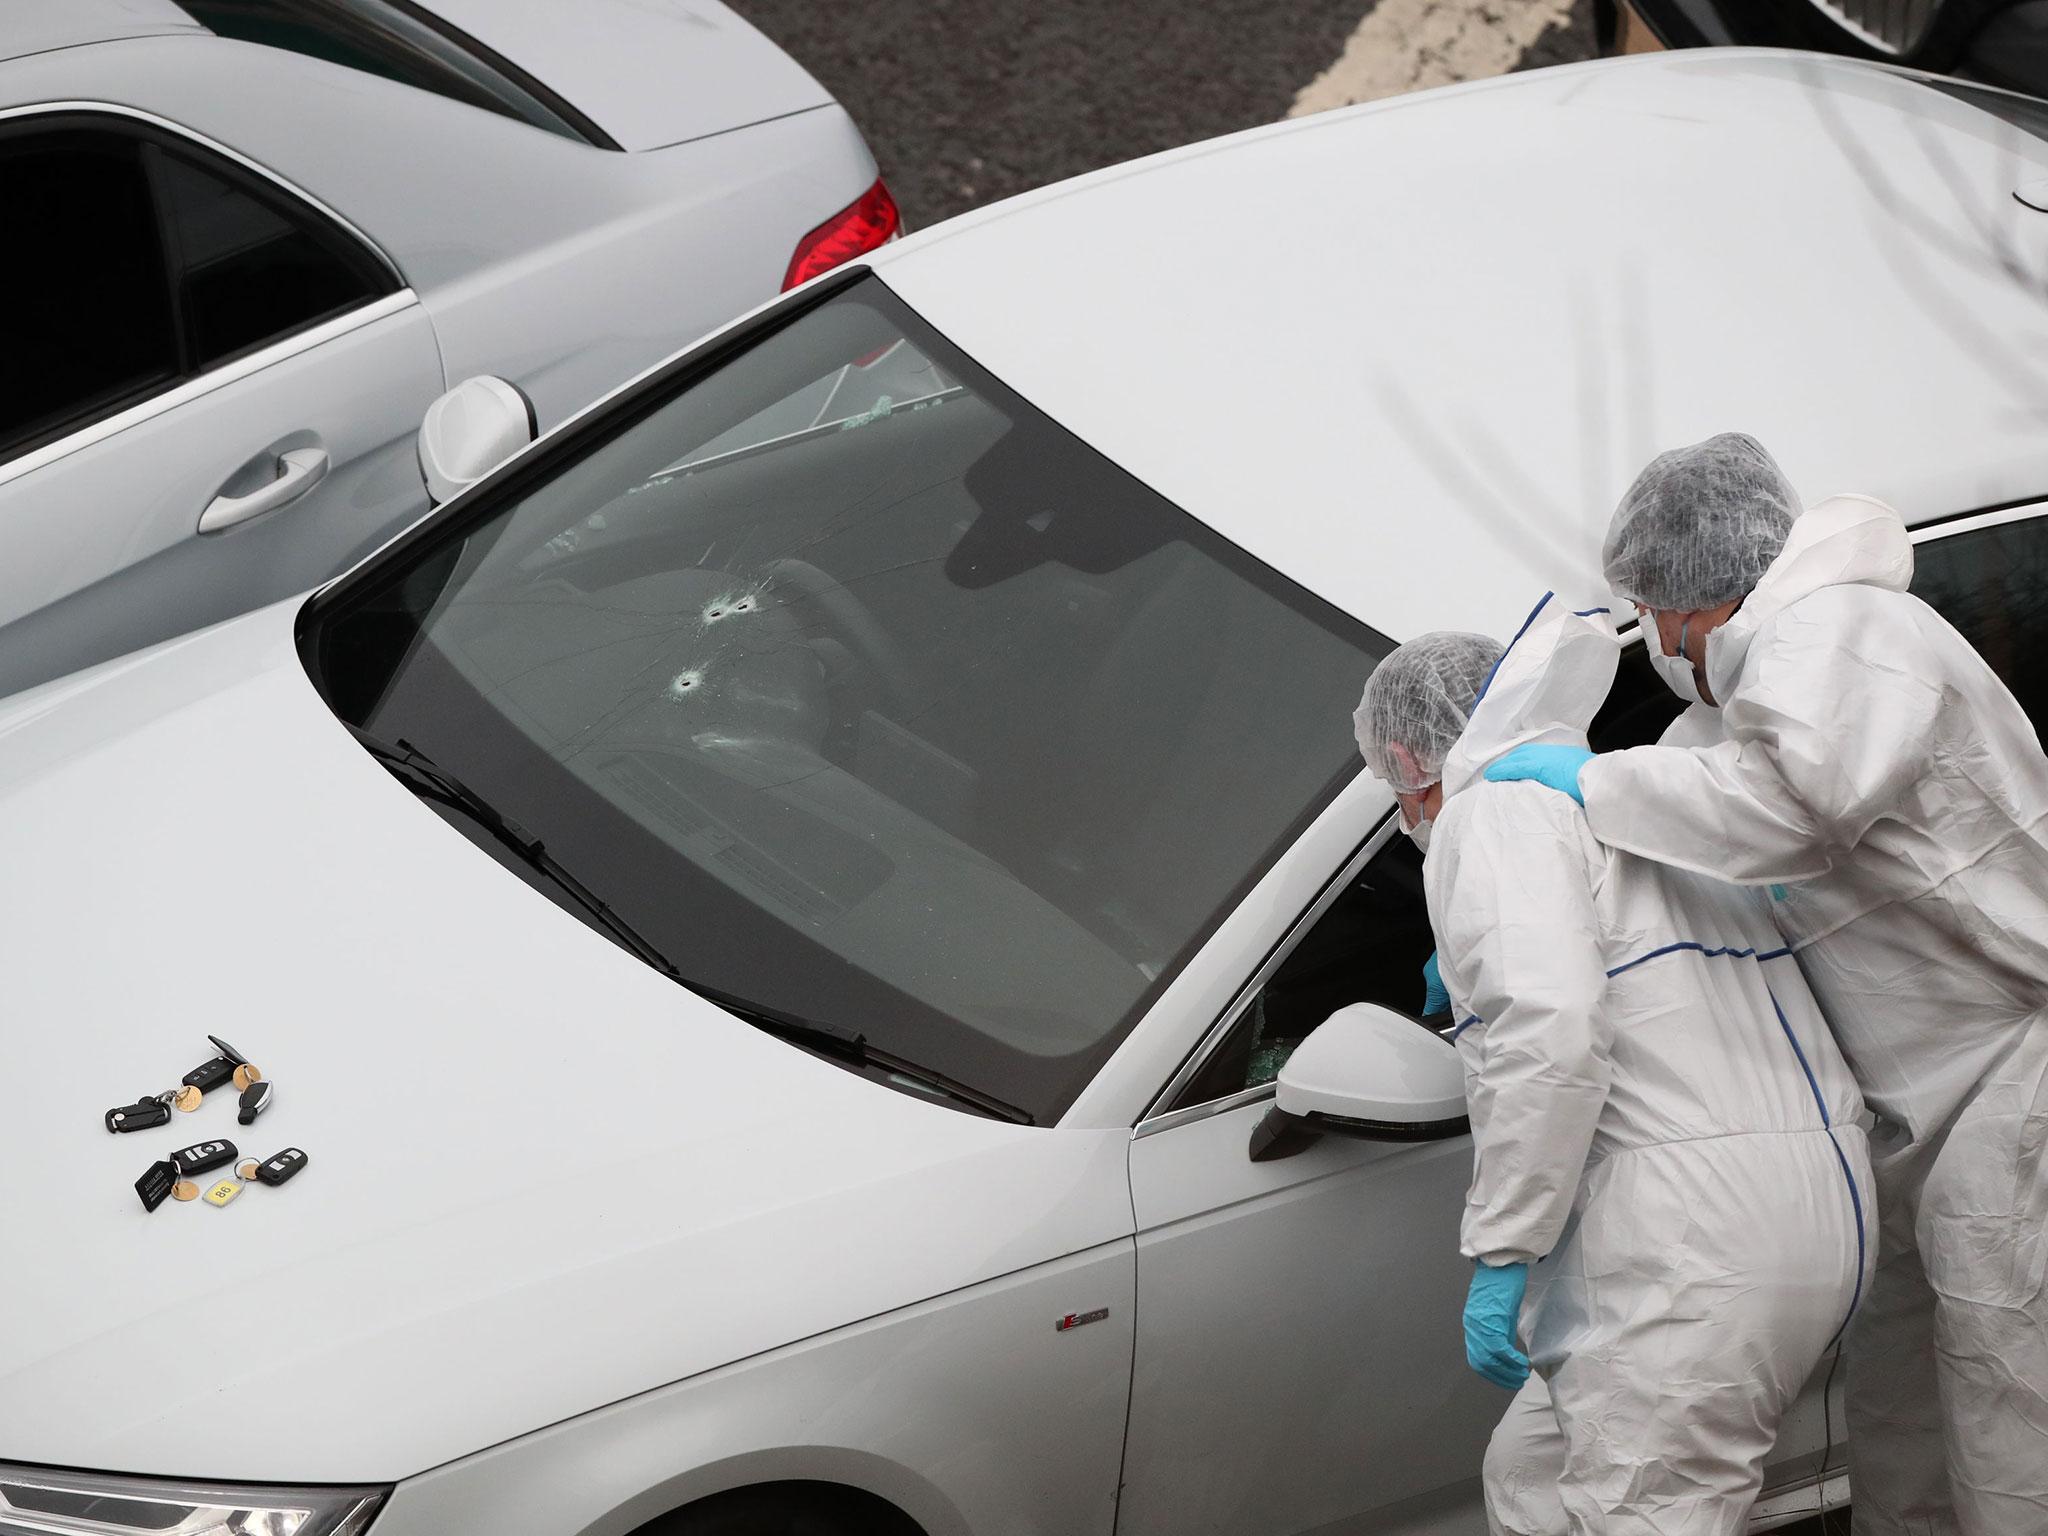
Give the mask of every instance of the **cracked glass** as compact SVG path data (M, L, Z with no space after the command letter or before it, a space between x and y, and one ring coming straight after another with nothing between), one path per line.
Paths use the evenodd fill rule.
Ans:
M1359 767L1348 714L1386 640L1240 551L1027 404L940 337L870 274L783 319L723 365L628 395L541 478L472 499L320 600L303 632L309 664L335 711L376 737L420 751L512 818L693 982L843 1031L1025 1110L1039 1123L1054 1121L1214 926Z

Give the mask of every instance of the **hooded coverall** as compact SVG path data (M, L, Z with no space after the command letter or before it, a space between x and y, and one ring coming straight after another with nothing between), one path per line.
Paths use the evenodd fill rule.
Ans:
M1909 592L1912 545L1896 512L1864 497L1839 497L1805 512L1741 609L1707 641L1707 679L1720 708L1716 743L1684 750L1665 744L1597 756L1578 775L1588 825L1603 846L1721 879L1771 885L1775 916L1878 1118L1872 1141L1880 1213L1879 1270L1847 1345L1851 1493L1857 1531L1872 1536L2039 1536L2048 1530L2048 851L2048 757L2015 698L1956 629Z
M1782 1416L1853 1312L1871 1252L1861 1207L1870 1183L1860 1102L1849 1073L1759 898L1600 846L1575 804L1536 785L1482 783L1485 763L1525 741L1577 741L1612 683L1617 645L1604 618L1572 615L1551 599L1507 651L1448 760L1424 879L1443 977L1458 1011L1475 1143L1475 1169L1462 1228L1464 1253L1482 1263L1531 1262L1521 1331L1536 1373L1503 1420L1486 1460L1490 1517L1497 1531L1552 1530L1680 1536L1732 1536L1742 1530Z

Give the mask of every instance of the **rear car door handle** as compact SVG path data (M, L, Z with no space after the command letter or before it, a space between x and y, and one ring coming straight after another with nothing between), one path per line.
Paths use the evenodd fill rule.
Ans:
M198 533L216 532L265 514L286 505L312 489L325 477L330 466L330 456L320 449L293 449L279 457L279 473L273 481L244 496L217 495L203 511L197 525Z

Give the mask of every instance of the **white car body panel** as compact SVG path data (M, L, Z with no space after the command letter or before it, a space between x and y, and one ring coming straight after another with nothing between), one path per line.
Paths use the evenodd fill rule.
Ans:
M40 4L11 7L6 19L6 29L0 40L8 56L19 56L117 39L205 31L173 0L67 0L61 6Z
M0 1187L0 1228L63 1260L4 1266L2 1313L37 1325L0 1331L0 1443L10 1458L225 1479L386 1482L522 1433L775 1347L1131 1235L1126 1133L1047 1131L986 1120L892 1092L762 1034L676 988L514 877L361 753L307 683L283 605L18 698L0 718L0 854L13 872L0 897L0 961L12 974L7 1066L51 1085L9 1119L22 1144L78 1146L69 1176ZM249 1052L277 1085L275 1105L247 1132L234 1124L231 1094L149 1136L80 1136L121 1092L177 1082L212 1029ZM258 1157L297 1144L312 1162L285 1190L253 1189L227 1213L196 1207L147 1221L128 1186L154 1156L219 1135ZM264 1345L193 1372L193 1334L166 1320L232 1316ZM1050 1349L1056 1316L1094 1303L1092 1290L1032 1319ZM109 1398L106 1382L139 1372L152 1390ZM201 897L205 870L231 870L231 884ZM167 998L198 1010L167 1028ZM91 1019L89 1032L29 1022Z
M579 0L571 7L549 0L431 0L433 10L494 51L548 84L630 152L655 148L830 104L833 98L801 66L717 0Z
M1718 50L1669 56L1649 68L1594 65L1547 69L1310 118L1104 171L920 233L874 259L890 285L971 355L1111 458L1258 556L1398 639L1433 628L1483 629L1558 581L1586 588L1611 509L1642 464L1662 449L1734 428L1776 445L1789 476L1818 495L1851 484L1921 519L2032 495L2048 483L2048 443L2034 411L2044 379L2017 359L2048 354L2048 218L2014 201L2012 188L2048 173L2048 145L1899 75L1809 56ZM1440 584L1448 550L1494 550Z
M403 1482L377 1521L378 1536L440 1536L469 1529L504 1536L622 1536L658 1514L716 1492L773 1481L826 1479L873 1493L909 1515L930 1536L1109 1536L1115 1514L1133 1326L1131 1245L1125 1241L1020 1272L623 1403ZM1104 1321L1057 1333L1052 1322L1074 1308L1076 1297L1109 1310ZM792 1405L804 1419L800 1443L791 1443ZM828 1267L811 1273L829 1284Z
M38 1262L0 1267L0 1315L51 1317L33 1339L0 1335L0 1445L8 1456L169 1476L402 1480L375 1535L617 1536L702 1493L779 1478L836 1480L890 1499L930 1533L1322 1529L1435 1536L1477 1529L1477 1450L1500 1400L1461 1365L1454 1232L1466 1148L1323 1144L1267 1165L1243 1160L1260 1099L1136 1122L1386 806L1384 789L1356 779L1238 905L1054 1129L1012 1127L914 1101L766 1038L673 988L502 869L355 748L299 670L284 605L16 699L0 711L0 947L20 1021L3 1040L24 1143L78 1149L61 1182L0 1186L0 1233L29 1234ZM1937 160L1976 187L2040 173L2048 148L1902 79L1844 63L1729 53L1559 70L1269 129L1057 187L912 238L871 264L932 323L1047 412L1280 570L1396 636L1451 623L1492 628L1542 587L1583 582L1615 492L1652 449L1735 424L1779 446L1802 484L1865 486L1901 499L1912 521L2042 490L2048 453L2016 402L2045 319L2025 288L2047 263L2041 231L1998 206L1933 201ZM150 1151L224 1130L214 1107L141 1146L79 1130L124 1088L171 1083L207 1027L251 1051L281 1084L245 1151L299 1143L320 1163L285 1191L251 1189L231 1211L141 1215L126 1187ZM1889 214L1817 122L1834 113L1910 196ZM232 1309L265 1348L194 1350L173 1325ZM1704 215L1741 196L1786 239L1775 261ZM1809 1466L1822 1434L1814 1392L1787 1424L1781 1474ZM117 1369L172 1385L111 1413L100 1386ZM1897 269L1870 256L1888 217L1907 220ZM1749 303L1695 316L1709 280ZM1096 1305L1108 1319L1060 1334L1053 1318ZM1826 271L1783 258L1829 235ZM1399 1463L1373 1460L1372 1436L1399 1433ZM1470 201L1428 194L1456 174ZM1369 359L1332 336L1377 337Z
M1179 1536L1192 1531L1468 1532L1482 1529L1473 1457L1503 1409L1502 1395L1467 1369L1454 1315L1471 1275L1456 1235L1472 1167L1469 1138L1406 1146L1325 1138L1290 1158L1254 1163L1246 1156L1251 1131L1272 1105L1263 1099L1136 1139L1130 1177L1138 1222L1138 1340L1119 1532L1127 1536Z
M191 474L163 477L150 450L95 442L100 464L131 468L70 482L86 458L69 452L6 483L9 522L50 517L29 542L72 544L64 585L39 590L41 567L21 571L0 597L0 626L40 601L43 609L19 633L0 627L0 694L299 592L379 546L429 509L411 442L427 403L444 388L481 373L519 385L545 430L606 390L777 292L799 239L875 181L876 167L851 119L827 98L747 128L737 91L750 75L743 61L783 57L735 18L729 52L704 58L730 131L645 154L601 150L432 93L278 49L233 41L190 28L0 59L0 111L69 102L131 109L232 152L353 226L410 285L427 349L439 349L430 377L408 360L380 375L341 360L325 368L333 388L306 397L289 424L180 427L193 413L163 420ZM384 450L278 511L218 538L196 538L198 516L216 491L274 439L291 433L334 442L375 439ZM696 72L676 71L674 90L690 97ZM160 533L182 527L184 546L168 553ZM84 523L43 509L89 507ZM137 563L160 553L175 578ZM403 407L411 421L391 430L384 417ZM103 32L117 19L97 10L88 18ZM787 94L764 98L763 110L787 107ZM106 590L61 601L103 579Z

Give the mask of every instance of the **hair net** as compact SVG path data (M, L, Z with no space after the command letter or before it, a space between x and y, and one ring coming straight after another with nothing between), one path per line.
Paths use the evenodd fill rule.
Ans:
M1749 594L1781 549L1801 505L1785 476L1761 444L1743 433L1726 433L1659 455L1642 471L1620 502L1603 545L1603 568L1610 585L1623 596L1658 610L1686 612L1712 607Z
M1443 762L1464 730L1480 692L1504 652L1502 645L1485 635L1435 631L1397 647L1370 675L1354 717L1354 730L1362 754L1371 772L1401 793L1418 792L1440 779Z

